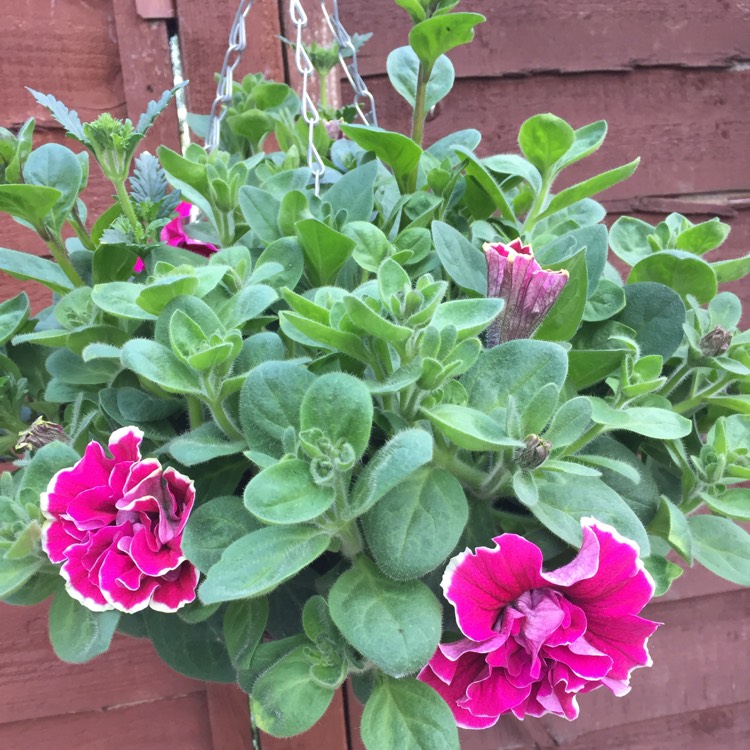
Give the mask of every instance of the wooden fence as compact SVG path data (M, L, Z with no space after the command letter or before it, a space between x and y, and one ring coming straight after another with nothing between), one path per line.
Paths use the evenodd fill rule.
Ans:
M734 227L723 257L747 253L750 235L750 6L747 0L636 0L612 5L595 0L464 0L463 7L490 15L474 44L456 53L456 88L426 126L428 141L468 125L484 132L483 153L514 150L518 126L530 115L551 110L577 127L603 117L611 124L605 147L570 176L577 178L642 156L642 165L632 179L608 192L605 204L615 213L633 213L655 224L673 210L697 220L717 214ZM173 84L167 37L178 33L191 111L208 111L235 7L234 0L2 0L0 125L17 128L29 115L37 117L37 143L66 140L55 122L31 98L24 85L55 95L88 120L105 111L135 120L148 101ZM204 684L176 675L160 663L148 644L118 636L113 651L84 666L57 663L46 638L46 605L25 609L0 605L0 749L21 750L53 744L61 750L154 750L165 746L189 750L251 750L246 698L237 689ZM652 639L655 668L635 673L633 694L618 700L602 691L581 698L581 719L503 720L494 731L462 734L463 750L534 750L538 748L670 750L740 750L750 734L750 675L746 658L750 634L750 595L699 570L689 572L648 614L666 624ZM350 32L375 32L361 55L363 72L376 97L382 126L404 130L409 116L405 103L389 88L384 69L387 50L406 42L407 25L391 0L340 0L343 20ZM288 33L285 0L257 0L248 18L250 47L238 72L258 71L294 82L278 33ZM283 742L263 736L261 750L361 750L357 725L360 708L351 694L339 694L327 715L308 735ZM43 255L46 251L26 228L0 218L0 245ZM172 107L144 146L179 145L177 119ZM110 205L112 190L94 171L85 197L94 216ZM48 301L45 290L0 275L0 299L26 288L37 310ZM750 288L731 285L750 309Z

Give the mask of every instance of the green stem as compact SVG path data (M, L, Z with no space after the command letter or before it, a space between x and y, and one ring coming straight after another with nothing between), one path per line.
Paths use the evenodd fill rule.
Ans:
M480 492L482 497L493 498L501 494L501 490L512 476L502 461L499 461L486 477Z
M133 228L137 233L141 228L133 206L124 184L124 180L112 180L113 185L115 186L117 197L123 212Z
M426 70L424 64L420 62L416 89L411 138L421 147L423 142L424 129L424 125L426 117L426 90L431 72L430 70Z
M319 74L319 83L320 101L320 105L322 110L327 110L327 73Z
M362 552L364 545L356 520L352 520L338 530L337 535L341 542L341 551L343 555L349 559L352 559Z
M225 410L221 401L217 400L210 404L210 409L213 417L216 422L228 437L232 440L244 440L243 434L237 429L229 418Z
M523 227L524 234L530 233L537 221L537 217L542 210L552 183L552 179L549 175L545 175L543 179L540 191L536 197L528 214Z
M195 429L203 423L203 410L201 402L196 396L188 395L187 397L188 414L191 431Z
M95 250L95 246L78 213L77 207L74 207L68 219L69 223L74 230L77 236L86 249L93 251Z
M44 239L53 257L60 268L75 287L87 286L72 264L68 256L61 238L59 234L54 234L45 229L37 229L38 234Z
M682 381L689 373L692 368L687 361L677 367L669 378L659 390L660 393L665 396L671 393Z
M444 449L435 444L433 454L433 459L435 464L449 471L460 480L469 485L475 488L481 488L488 476L481 470L467 464L452 453L449 449Z
M576 453L601 434L607 429L606 425L595 424L590 428L577 440L565 448L561 453L555 457L559 459Z
M712 385L700 391L693 396L678 403L673 406L673 411L679 414L683 414L696 408L702 405L703 401L708 397L722 390L730 384L734 379L734 375L728 375Z

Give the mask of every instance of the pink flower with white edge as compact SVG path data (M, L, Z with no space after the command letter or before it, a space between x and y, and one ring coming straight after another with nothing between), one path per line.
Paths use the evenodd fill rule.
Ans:
M577 695L605 686L619 697L629 692L630 674L635 667L652 665L646 642L660 624L637 616L653 595L654 584L640 561L638 544L622 537L615 529L592 518L583 518L583 545L573 561L557 570L544 572L542 554L538 546L515 534L504 534L493 539L496 547L467 550L450 560L441 584L445 595L454 607L463 639L441 644L418 678L433 687L448 703L459 727L478 729L494 726L500 715L511 711L519 718L550 713L572 720L578 716Z
M553 271L542 269L536 260L530 246L524 246L519 238L506 245L502 243L485 243L483 247L488 267L488 297L502 298L505 302L504 309L487 331L487 347L494 347L501 343L515 339L529 338L547 315L568 281L569 274L567 270Z
M163 468L157 459L141 457L140 449L143 433L135 427L123 427L112 434L109 440L109 456L97 441L89 443L82 458L74 466L59 471L50 481L46 492L41 495L41 508L47 520L42 531L42 546L53 563L63 563L60 571L70 595L92 611L116 610L131 613L150 607L160 612L172 612L195 599L199 572L186 560L181 549L182 533L195 501L194 482L171 468Z
M196 253L204 257L209 257L218 250L213 244L199 241L188 236L185 231L185 226L190 216L192 206L189 202L183 201L176 206L175 211L177 217L164 226L160 235L161 240L171 246L180 247ZM133 269L137 274L145 269L145 263L139 257Z

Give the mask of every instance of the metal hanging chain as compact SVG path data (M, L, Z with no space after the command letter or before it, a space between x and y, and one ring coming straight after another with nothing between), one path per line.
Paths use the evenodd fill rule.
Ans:
M246 48L246 32L245 19L253 4L254 0L241 0L230 32L228 45L217 85L216 95L211 107L208 133L205 140L205 148L209 152L219 145L221 123L228 107L232 101L234 72L239 63Z
M302 33L308 22L308 18L299 0L290 0L289 9L290 18L296 29L295 50L295 65L302 78L301 103L301 114L308 127L308 148L307 152L308 164L314 179L315 195L319 197L320 180L325 171L325 165L314 143L314 131L321 118L309 91L310 79L314 72L314 67L308 54L303 44Z
M353 104L359 116L366 125L377 126L377 118L374 97L367 87L359 71L357 51L349 34L341 23L339 15L338 0L333 0L333 12L329 14L327 6L327 0L320 0L321 10L339 48L338 58L340 65L355 93ZM366 114L362 108L362 104L365 100L370 104ZM345 50L350 53L349 63L344 56Z

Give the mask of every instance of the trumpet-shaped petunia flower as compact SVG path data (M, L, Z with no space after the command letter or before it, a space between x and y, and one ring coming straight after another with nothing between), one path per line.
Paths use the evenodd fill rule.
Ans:
M506 245L502 243L485 243L483 247L486 257L488 272L488 287L487 296L502 298L505 302L504 309L488 330L486 335L487 347L493 347L504 342L515 339L529 338L544 319L559 296L568 279L569 273L565 270L555 271L543 270L536 260L530 246L524 246L519 238Z
M114 432L109 439L109 456L98 442L89 443L82 458L73 466L57 472L41 497L41 508L47 520L42 531L42 546L53 563L62 563L60 571L70 595L95 612L114 609L133 613L148 607L163 612L172 612L195 599L198 572L182 553L181 544L183 529L193 507L195 496L193 481L171 468L163 468L158 460L141 458L140 449L143 433L135 427L124 427Z
M542 552L536 545L512 533L494 537L495 547L464 551L450 561L442 581L444 594L454 607L463 639L441 644L418 678L430 685L447 701L459 726L478 730L495 724L500 715L511 711L519 718L550 713L573 720L579 713L576 696L604 686L620 697L629 691L630 674L635 667L652 665L646 642L659 625L638 615L653 594L654 584L641 563L637 544L622 537L615 529L592 518L582 519L583 543L578 555L566 566L547 572L542 570Z
M190 216L192 206L189 202L183 201L176 206L175 210L177 217L164 226L160 236L162 241L169 245L183 248L196 253L204 257L209 257L218 250L213 244L199 241L189 237L185 231L185 226ZM143 260L139 258L136 262L133 270L138 273L146 269Z

